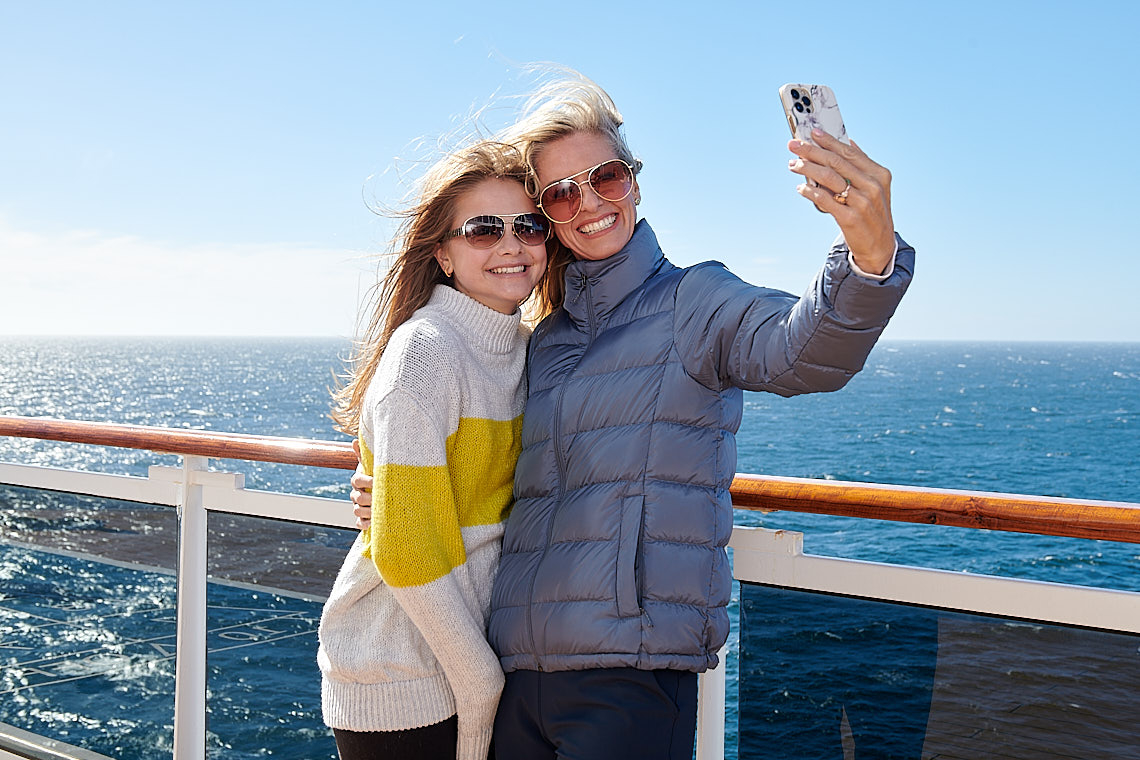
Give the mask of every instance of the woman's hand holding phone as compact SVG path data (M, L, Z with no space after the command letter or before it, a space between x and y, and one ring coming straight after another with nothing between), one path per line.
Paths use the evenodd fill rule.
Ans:
M865 272L879 275L890 265L895 251L894 225L891 210L891 172L870 159L848 136L833 95L828 87L814 85L785 85L779 92L794 138L788 144L789 150L798 157L789 161L789 170L804 177L806 182L796 187L799 193L813 202L819 210L832 215L840 227L856 265ZM790 96L806 92L815 98L810 118L806 119L801 111L794 109L797 101Z

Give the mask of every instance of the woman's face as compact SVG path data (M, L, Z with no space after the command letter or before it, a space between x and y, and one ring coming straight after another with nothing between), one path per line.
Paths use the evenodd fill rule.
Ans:
M632 237L636 221L636 201L639 197L639 190L635 178L632 190L622 201L611 202L599 197L588 182L586 171L608 160L618 158L615 150L604 136L591 132L575 132L548 143L535 158L535 168L540 190L555 182L569 178L581 183L582 199L581 209L573 220L567 223L554 223L555 234L562 243L569 248L578 260L599 260L607 258L621 250Z
M478 247L471 242L488 242L494 240L494 236L483 235L451 237L436 247L436 258L444 272L451 272L455 289L491 308L505 314L513 313L521 302L529 296L546 269L547 259L545 241L529 244L520 239L515 230L516 224L526 226L528 221L535 221L539 226L551 224L540 213L519 182L494 178L481 181L458 199L453 215L451 229L464 228L466 221L481 217L508 217L502 224L502 236L488 247ZM493 218L466 226L473 234L494 229ZM517 216L512 224L511 216L520 214L534 215L533 220Z

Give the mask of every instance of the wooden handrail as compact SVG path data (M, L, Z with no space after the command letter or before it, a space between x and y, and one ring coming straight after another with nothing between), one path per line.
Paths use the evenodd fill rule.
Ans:
M0 416L0 436L19 437L147 450L164 453L271 462L351 470L355 469L357 460L350 443L142 426L124 424L5 416Z
M769 476L737 475L732 486L733 503L737 508L804 512L937 525L1140 543L1140 504L983 492Z
M744 509L793 511L927 524L1140 543L1140 504L1059 498L740 474L734 480L731 491L734 506ZM33 438L220 458L253 460L351 470L357 465L350 443L64 420L0 416L0 436Z

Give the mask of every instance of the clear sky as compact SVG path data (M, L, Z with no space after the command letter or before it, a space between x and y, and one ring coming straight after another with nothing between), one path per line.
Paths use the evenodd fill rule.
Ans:
M0 334L255 335L353 335L360 298L373 281L391 225L368 209L364 199L394 203L405 191L391 167L490 103L484 123L494 129L511 120L516 96L532 85L521 64L549 60L579 69L607 89L623 112L630 144L643 161L641 214L652 223L667 255L679 265L717 258L748 281L801 293L822 260L837 227L795 193L777 87L788 81L826 83L836 91L850 134L893 174L895 227L918 251L916 278L886 335L894 339L1140 340L1134 225L1140 200L1140 155L1132 128L1140 123L1140 4L1128 2L660 2L486 3L470 2L0 2Z

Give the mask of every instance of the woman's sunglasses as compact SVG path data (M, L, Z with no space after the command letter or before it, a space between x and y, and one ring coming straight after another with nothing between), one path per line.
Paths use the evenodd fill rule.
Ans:
M623 200L632 192L634 176L632 167L621 159L612 159L572 176L587 175L586 181L597 195L605 201L616 202ZM582 184L569 177L546 186L538 196L538 206L551 221L560 224L572 222L581 210L583 194Z
M524 244L532 246L543 244L549 238L551 230L546 218L539 214L531 212L509 215L481 215L468 219L458 228L447 233L444 240L463 235L468 244L475 248L491 248L504 237L507 221L512 221L513 234Z

